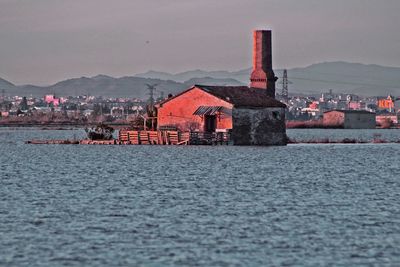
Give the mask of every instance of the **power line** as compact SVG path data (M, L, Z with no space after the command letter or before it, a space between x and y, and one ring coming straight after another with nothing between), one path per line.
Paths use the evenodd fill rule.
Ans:
M340 81L333 81L317 79L312 79L297 77L291 77L291 79L302 80L317 82L327 83L334 84L339 84L352 85L371 86L377 86L381 87L382 86L386 87L399 88L400 90L400 82L396 85L381 84L365 83L350 82Z
M321 72L312 70L304 69L292 69L291 71L292 73L295 72L312 73L326 75L336 76L351 77L355 77L362 78L371 77L371 72L368 73L368 77L367 75L356 75L352 74L338 73L333 73Z

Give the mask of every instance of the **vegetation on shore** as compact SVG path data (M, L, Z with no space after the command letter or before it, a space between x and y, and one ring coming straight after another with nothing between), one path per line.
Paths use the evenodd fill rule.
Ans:
M297 121L292 120L286 121L286 128L291 129L291 128L308 129L316 128L325 129L343 129L343 127L339 125L330 125L324 124L322 119L318 120ZM394 125L392 121L389 119L385 119L385 120L378 122L377 123L377 128L386 129L394 128L398 128L398 126Z

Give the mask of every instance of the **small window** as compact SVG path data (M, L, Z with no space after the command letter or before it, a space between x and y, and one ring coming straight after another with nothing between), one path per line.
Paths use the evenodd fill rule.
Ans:
M281 118L281 116L279 112L275 111L273 111L272 114L273 118L277 120L280 120Z

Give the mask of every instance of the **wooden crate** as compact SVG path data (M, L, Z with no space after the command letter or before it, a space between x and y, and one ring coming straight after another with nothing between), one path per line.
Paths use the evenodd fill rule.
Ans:
M190 144L190 133L188 132L184 132L179 134L179 141L178 145L186 145Z
M131 144L140 144L139 136L139 132L137 131L128 131L128 135L129 139L128 139Z
M139 132L140 144L144 144L146 145L150 144L149 139L148 132L146 131L141 131Z
M172 145L177 145L179 142L179 136L178 131L168 131L168 143Z
M150 144L159 144L159 140L158 133L157 131L148 131L149 141Z
M119 133L119 140L122 142L130 141L129 140L128 132L125 130L120 130Z

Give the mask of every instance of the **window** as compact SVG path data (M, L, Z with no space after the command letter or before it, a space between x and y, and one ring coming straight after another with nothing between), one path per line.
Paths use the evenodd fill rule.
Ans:
M272 114L273 118L277 120L280 120L281 118L281 116L279 112L277 111L273 111Z

